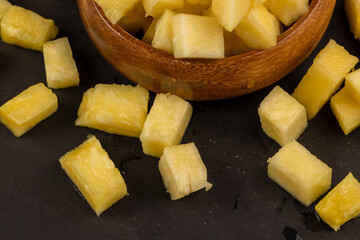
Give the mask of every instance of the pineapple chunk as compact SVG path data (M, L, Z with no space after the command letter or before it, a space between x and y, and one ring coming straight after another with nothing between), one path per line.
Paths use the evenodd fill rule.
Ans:
M79 76L75 62L73 58L70 44L67 37L66 37L44 43L43 48L43 53L45 65L47 83L48 87L56 89L60 88L64 88L76 86L79 86Z
M166 9L173 10L181 8L184 6L184 0L142 0L143 5L146 12L146 16L151 16L155 18L159 18L165 11Z
M119 20L117 24L123 28L126 31L131 34L135 34L140 31L140 30L147 19L145 16L145 11L140 1L137 5L122 18Z
M237 55L242 53L247 52L252 50L252 48L247 45L246 44L235 32L229 32L226 30L224 30L224 38L225 52L225 56L230 56Z
M330 98L339 88L345 76L359 61L357 57L351 55L341 46L337 44L334 40L330 40L326 47L318 54L308 71L294 91L292 95L295 98L306 108L308 120L312 119Z
M36 125L51 115L57 110L58 104L57 98L55 94L42 83L39 83L28 88L12 99L10 100L0 107L0 120L16 137L20 137L31 129Z
M157 19L153 19L151 25L147 28L146 32L145 32L143 37L142 40L143 41L149 44L150 45L151 45L155 35L155 31L156 25L158 20Z
M98 139L94 136L89 136L87 140L83 142L80 146L70 151L60 158L60 163L62 167L95 212L97 216L110 207L127 194L127 187L119 171L115 166L113 162L109 157L107 153L102 147Z
M359 39L360 35L360 1L358 0L345 0L345 9L350 27L350 31L354 34L355 39Z
M139 137L145 121L148 108L149 93L146 89L140 86L133 87L129 85L103 84L99 84L85 92L78 111L78 117L75 122L75 126L80 126L98 129L112 134L116 134L134 137Z
M152 42L152 46L159 49L163 50L169 53L173 54L173 23L172 19L175 14L174 12L170 10L166 10L163 15L159 19L155 27L155 34Z
M171 200L177 200L189 194L206 187L206 191L210 189L212 185L211 183L207 182L207 170L194 143L166 147L163 154L160 159L158 166L166 189L171 195Z
M173 31L174 39L173 37L174 58L224 58L224 43L223 28L220 26L215 17L198 16L185 14L178 14L173 17Z
M333 112L341 128L345 135L347 135L355 129L360 126L360 104L353 98L349 92L348 86L346 86L342 89L331 98L330 105Z
M153 105L146 119L140 138L144 153L154 157L160 157L163 153L165 147L179 144L184 134L192 114L192 106L184 100L174 95L160 93L156 95Z
M283 146L273 157L268 160L269 163L268 168L268 176L275 182L288 192L305 206L307 207L329 189L331 185L332 169L330 168L324 163L309 152L309 151L296 141L292 141Z
M345 76L345 85L350 95L360 104L360 69L357 70L350 73Z
M59 30L55 24L53 20L47 19L44 18L34 12L25 9L21 7L15 6L11 6L6 12L1 22L1 37L3 42L10 44L16 45L24 48L41 51L43 50L43 44L46 42L55 38Z
M360 184L354 177L350 172L345 178L324 197L315 207L316 212L318 213L322 220L328 224L332 228L336 231L340 229L340 226L350 220L359 216L360 212Z
M259 50L268 48L276 45L277 41L277 37L280 33L280 24L278 20L262 5L256 8L252 8L242 21L240 22L234 30L237 35L243 39L246 44L254 49L258 49Z
M308 12L309 0L270 0L270 7L271 11L284 25L288 26L290 25L296 21L302 16L306 13Z
M0 21L1 21L5 13L12 5L11 3L10 3L6 0L0 0Z
M280 87L277 85L261 103L258 109L258 113L260 118L262 128L266 134L277 142L282 146L289 142L298 138L303 132L306 128L308 124L307 120L306 111L304 107Z
M208 7L210 6L212 1L210 0L185 0L189 3L195 5L203 5L207 7Z
M94 0L102 9L105 15L109 20L112 24L115 24L121 19L138 4L141 0L125 0L127 1L121 0Z
M192 14L195 15L202 15L202 13L208 6L200 4L191 4L186 1L185 0L184 6L181 8L173 10L178 13Z
M251 6L251 0L212 0L212 4L211 7L212 11L217 18L219 23L228 31L233 31L240 21L245 17L249 10Z

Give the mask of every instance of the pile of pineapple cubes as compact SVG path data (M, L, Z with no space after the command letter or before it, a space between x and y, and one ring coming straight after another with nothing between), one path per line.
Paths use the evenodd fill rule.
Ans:
M173 54L175 58L222 58L226 56L236 55L254 49L260 50L274 46L277 42L277 37L281 34L282 24L288 27L308 11L309 0L176 0L94 0L102 9L110 22L119 25L131 34L135 34L142 30L144 34L143 41L157 48Z

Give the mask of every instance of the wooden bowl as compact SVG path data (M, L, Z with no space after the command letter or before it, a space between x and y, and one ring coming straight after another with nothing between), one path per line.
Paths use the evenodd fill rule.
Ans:
M102 56L118 71L123 75L134 82L154 92L169 92L188 100L213 100L231 98L256 91L272 84L284 77L304 61L317 45L324 33L329 23L337 0L312 0L309 7L309 12L296 22L279 37L277 45L268 49L259 51L252 51L238 55L221 59L176 59L171 55L163 51L154 48L130 35L117 25L113 25L105 16L101 8L92 0L77 0L80 13L85 28L91 40Z

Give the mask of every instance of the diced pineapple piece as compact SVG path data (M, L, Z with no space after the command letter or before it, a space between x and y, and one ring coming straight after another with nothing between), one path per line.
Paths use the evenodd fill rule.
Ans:
M292 95L295 98L306 108L308 120L312 119L330 98L339 88L345 76L358 62L358 58L350 54L341 46L337 44L334 40L330 40L326 47L318 54L308 71L294 91Z
M252 8L255 8L265 3L267 0L252 0L251 3Z
M256 8L252 8L242 21L240 22L234 30L236 34L242 38L246 44L254 49L265 49L276 45L277 41L277 37L280 33L280 24L278 20L262 5Z
M191 4L186 1L185 0L184 6L178 9L173 10L178 13L192 14L195 15L202 15L202 12L209 6L198 4Z
M349 94L360 104L360 69L357 70L350 73L345 76L345 85L347 89Z
M350 26L350 30L354 35L355 39L359 39L360 35L360 1L358 0L345 0L345 9L348 20Z
M224 30L224 38L225 52L225 56L231 56L239 54L250 51L253 49L247 45L235 32L229 32L226 30Z
M12 5L11 3L10 3L6 0L0 0L0 21L1 21L5 13Z
M15 6L11 6L5 13L1 22L1 37L3 42L10 44L16 45L24 48L41 51L43 50L43 43L44 43L55 38L59 30L55 24L53 20L47 19L44 18L34 12L25 9L21 7Z
M72 53L70 44L67 37L65 37L44 43L43 48L43 53L46 72L46 76L47 82L48 87L56 89L77 86L79 85L79 76L75 62Z
M0 120L16 137L20 137L31 129L36 125L53 114L57 110L58 104L57 98L55 94L42 83L39 83L28 88L12 99L10 100L0 107Z
M266 134L277 142L282 146L289 142L298 138L303 132L306 128L308 124L307 119L306 112L305 108L290 95L277 85L261 103L258 109L258 113L260 118L262 128Z
M126 31L131 34L135 34L140 30L147 19L145 16L145 11L140 1L137 5L122 18L118 21L118 25L120 26Z
M268 174L270 178L288 192L305 206L307 207L329 189L331 185L332 171L328 166L309 152L309 151L296 141L292 141L283 146L273 157L268 160L269 163L268 168Z
M185 0L189 3L195 5L203 5L209 7L211 4L212 0Z
M155 31L156 25L158 20L157 19L153 19L152 23L151 24L148 28L144 34L144 35L142 39L142 40L150 45L151 45L155 35Z
M94 0L102 9L105 15L109 20L112 24L115 24L121 19L138 4L141 0L125 0L127 1L121 0Z
M348 86L346 86L342 89L331 98L330 105L333 112L341 128L345 135L347 135L355 129L360 126L360 104L353 98L349 92Z
M133 87L129 85L105 84L97 84L95 87L90 89L84 93L83 98L78 111L78 117L75 122L75 126L80 126L98 129L112 134L116 134L134 137L139 137L141 132L147 115L149 95L148 90L140 86Z
M182 8L184 4L184 0L142 0L143 5L146 12L146 16L151 16L155 18L159 18L165 11L166 9L173 10L177 9Z
M173 54L173 17L175 14L174 12L170 10L166 10L163 15L159 18L155 27L155 32L154 37L152 42L152 46L159 49L163 50L169 53Z
M270 0L270 7L271 11L284 25L288 26L290 25L296 21L302 16L306 13L308 12L309 0Z
M153 105L146 119L140 138L144 153L154 157L160 157L163 153L165 147L179 144L184 134L190 120L192 113L192 106L186 101L174 95L160 93L156 95Z
M224 58L224 44L223 29L217 21L215 17L198 16L185 14L179 14L173 17L173 32L174 36L173 40L174 54L174 58Z
M171 200L177 200L189 194L206 187L206 191L210 189L212 185L211 183L207 182L207 170L194 143L187 144L166 147L163 154L160 159L158 166L166 189L171 195Z
M107 153L102 147L98 139L94 136L89 136L87 140L83 142L80 146L70 151L60 158L60 163L62 167L95 212L98 217L102 212L106 210L127 194L127 187L119 171L115 166L113 162L109 157Z
M324 197L315 207L316 212L319 214L320 218L336 231L340 229L340 226L350 220L355 218L359 216L360 212L360 184L354 177L350 172L345 178Z

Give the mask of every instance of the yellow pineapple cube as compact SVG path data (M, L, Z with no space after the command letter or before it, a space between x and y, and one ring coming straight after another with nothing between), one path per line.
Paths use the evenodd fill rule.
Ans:
M360 104L352 96L349 91L348 85L343 88L331 98L330 105L333 112L341 128L345 135L347 135L355 129L360 126Z
M121 0L94 0L102 9L105 15L109 20L112 24L115 24L121 19L138 4L141 0L125 0L127 1Z
M36 125L53 114L57 110L58 104L57 98L55 94L42 83L39 83L28 88L15 97L4 104L0 108L0 120L16 137L20 137L31 129Z
M46 72L46 76L47 82L48 87L56 89L60 88L64 88L76 86L79 86L79 76L75 62L72 53L70 44L67 37L62 38L51 41L44 43L43 48L43 53Z
M237 55L242 53L247 52L252 50L252 48L247 45L235 32L229 32L226 30L224 30L224 38L225 52L225 56L230 56Z
M174 58L224 58L224 42L223 29L217 21L215 17L198 16L186 14L178 14L173 17L173 37Z
M192 106L186 101L174 95L160 93L156 95L153 105L147 117L142 131L140 137L144 153L154 157L160 157L163 153L165 147L179 144L184 134L190 120L192 113Z
M11 6L5 13L1 22L1 37L3 42L10 44L16 45L24 48L41 51L43 50L43 44L46 42L55 38L59 30L55 24L53 20L47 19L44 18L34 12L25 9L21 7L15 6Z
M207 170L194 143L187 144L171 146L166 147L163 154L160 159L158 166L166 189L171 195L171 200L177 200L189 194L206 187L206 191L210 189L212 185L211 183L207 182Z
M154 37L152 42L152 46L165 51L169 53L173 54L173 17L175 14L174 12L170 10L166 10L162 16L159 19L156 24Z
M311 154L308 150L296 141L292 141L283 146L273 157L268 160L268 175L272 180L278 184L300 202L307 207L329 189L331 185L332 171L333 170L315 156Z
M315 207L316 212L319 214L320 218L336 231L340 229L340 226L350 220L355 218L359 216L360 212L360 184L354 177L350 172L345 178L324 197Z
M184 0L142 0L143 5L146 12L146 16L151 16L155 18L159 18L165 11L166 9L171 10L182 8L184 4Z
M247 45L254 49L258 49L259 50L268 48L276 45L277 41L277 37L280 33L280 24L278 20L262 5L258 6L260 7L252 8L244 18L237 26L234 30L237 35L242 38Z
M75 122L76 126L88 127L104 131L112 134L116 134L134 137L139 137L141 132L147 115L149 95L148 90L138 85L135 87L128 85L106 84L97 84L95 87L88 90L84 93L83 98L78 111L78 117Z
M89 136L87 140L83 142L80 146L70 151L60 158L60 164L66 173L76 186L97 215L98 216L126 195L127 195L127 187L119 171L115 166L113 162L109 157L107 153L102 147L98 139L94 136Z
M195 5L203 5L209 7L211 5L212 1L213 0L185 0L189 3Z
M197 4L192 4L186 1L185 2L183 6L183 7L174 10L175 12L180 13L190 14L197 15L202 15L202 12L209 7L207 5Z
M218 20L219 23L228 31L232 32L239 23L246 15L251 7L251 0L212 0L211 9L214 14Z
M142 41L143 41L149 44L150 45L151 45L155 35L156 29L155 31L156 25L158 20L157 19L153 19L150 25L147 29L143 36Z
M0 21L1 21L5 13L12 5L11 3L10 3L6 0L0 0Z
M322 50L320 52L314 60L312 65L308 71L294 91L292 95L295 98L306 108L308 120L312 119L330 98L339 88L342 83L345 76L358 62L358 58L348 53L345 48L337 44L334 40L330 40L326 47Z
M354 35L355 39L359 39L360 35L360 1L356 0L345 0L345 9L348 21L350 26L350 30Z
M306 13L308 12L309 0L270 0L270 9L273 14L285 25L288 26L295 22L296 21L302 16Z
M360 69L357 70L350 73L345 76L345 85L347 89L349 94L359 103L360 103Z
M303 132L306 128L308 124L307 119L306 112L305 108L290 95L277 85L261 103L258 109L258 113L260 118L261 124L263 130L269 137L273 139L277 142L282 146L289 142L298 138Z
M127 13L124 17L119 20L117 24L120 26L126 31L131 34L135 34L140 31L147 19L145 16L145 11L143 7L141 2L139 2L132 10Z

